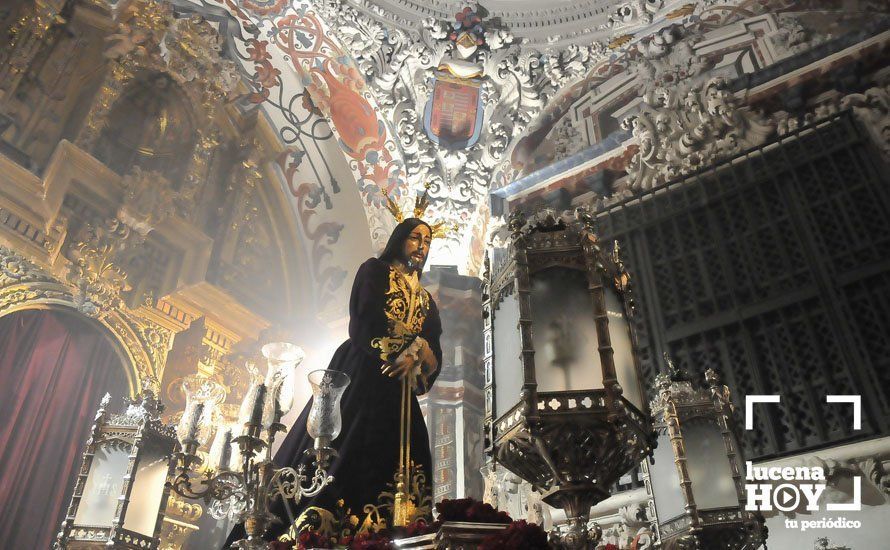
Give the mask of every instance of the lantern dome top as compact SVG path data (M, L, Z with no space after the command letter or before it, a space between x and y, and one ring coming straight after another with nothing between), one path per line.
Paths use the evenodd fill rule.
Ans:
M493 304L497 305L504 294L511 294L515 276L520 271L530 275L549 268L558 267L598 274L611 282L611 286L620 293L627 306L627 314L633 314L634 306L631 290L631 279L621 258L621 251L617 241L608 246L603 246L597 234L595 217L584 206L572 210L557 211L550 208L541 208L530 213L518 209L510 214L505 229L509 232L509 236L502 234L495 237L495 252L485 260L484 289L491 296Z
M551 208L543 207L528 214L522 210L516 210L510 214L507 224L513 241L522 237L527 237L533 233L547 233L557 231L571 231L577 233L582 231L591 235L595 235L595 219L586 208L582 207L571 210L557 211Z
M719 377L714 369L708 369L704 374L705 384L695 384L684 370L676 367L673 361L665 354L667 366L667 372L662 372L656 376L655 383L658 393L649 403L650 410L657 424L662 423L665 411L669 408L676 409L681 416L690 417L707 411L711 414L725 410L733 410L728 387L720 383Z

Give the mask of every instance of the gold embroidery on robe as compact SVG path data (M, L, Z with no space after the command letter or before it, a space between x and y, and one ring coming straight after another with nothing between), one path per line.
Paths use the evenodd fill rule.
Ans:
M343 538L370 532L376 532L386 528L387 524L385 519L375 506L367 504L364 508L364 520L360 519L350 508L346 508L344 501L340 499L333 510L315 506L309 507L303 511L300 515L290 526L287 532L278 539L282 541L297 541L302 532L311 531L323 536L336 544Z
M387 519L391 517L395 494L395 479L387 489L378 495L378 504L365 504L362 518L352 512L340 498L334 510L313 506L304 510L279 540L284 541L296 541L303 531L313 531L335 542L343 538L381 530L388 527ZM426 476L421 466L412 462L412 490L410 496L412 503L412 510L409 522L425 519L428 523L432 517L432 493L426 482Z
M381 351L380 356L383 361L387 361L390 355L401 350L420 332L430 308L430 302L429 293L417 282L415 274L412 280L394 267L390 267L389 274L389 287L385 297L384 309L387 320L387 336L373 339L371 343L372 347Z

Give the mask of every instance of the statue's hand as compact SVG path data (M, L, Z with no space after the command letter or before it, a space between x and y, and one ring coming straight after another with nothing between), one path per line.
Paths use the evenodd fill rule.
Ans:
M408 374L420 367L420 361L416 354L405 351L396 358L394 362L385 364L380 368L383 374L393 378L403 378Z
M423 365L423 371L428 374L434 371L438 366L438 362L431 348L426 340L418 336L417 340L420 344L418 351L418 356Z

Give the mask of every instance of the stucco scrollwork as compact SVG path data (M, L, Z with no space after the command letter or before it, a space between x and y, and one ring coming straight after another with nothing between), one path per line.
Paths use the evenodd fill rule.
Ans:
M498 168L505 162L517 136L521 135L550 98L568 82L583 75L593 63L607 55L607 49L601 43L564 45L548 44L534 46L514 37L510 30L493 22L484 27L484 48L478 48L472 61L483 69L484 77L480 92L484 120L482 133L477 143L465 149L451 150L436 146L423 129L424 109L432 94L434 69L454 50L454 43L448 40L450 22L429 16L416 26L402 26L388 11L367 1L328 0L316 8L353 55L360 70L391 126L396 129L411 184L429 183L431 204L434 216L448 223L473 230L455 232L447 237L443 247L464 258L467 235L478 230L483 239L485 223L474 225L475 219L466 212L477 213L477 205L483 204ZM482 257L470 260L471 265Z
M71 303L72 295L64 286L23 257L7 247L0 246L0 315L26 307L30 304L45 303Z
M621 3L612 13L605 26L613 30L619 30L649 24L653 21L653 17L664 4L664 0L633 0Z
M876 489L880 491L886 501L890 501L890 455L885 454L876 456L868 457L859 462L859 467Z
M884 158L890 160L890 81L884 81L876 86L869 88L862 93L856 93L844 95L838 93L813 108L802 116L795 116L788 113L777 113L774 117L777 122L777 131L780 135L784 135L795 130L800 127L833 115L842 110L851 109L854 116L871 136L873 143L877 146Z
M216 99L223 97L236 86L240 78L236 64L222 55L223 39L213 26L198 14L185 18L176 18L170 5L156 0L139 0L119 19L117 31L106 38L105 57L129 65L138 65L154 69L164 70L182 84L194 82Z
M777 127L774 122L743 107L742 102L726 89L725 81L715 77L699 88L690 90L683 96L674 89L662 88L655 91L638 114L625 119L623 125L630 130L640 149L632 158L628 166L631 190L637 192L650 189L655 186L747 149L764 143Z
M206 114L201 123L206 125L221 100L234 90L240 80L236 62L225 58L222 52L222 38L210 23L197 14L186 18L177 18L171 4L154 0L137 0L128 5L117 21L117 30L106 38L106 47L103 55L113 62L75 142L82 148L90 150L101 132L110 111L129 83L141 73L160 73L168 75L183 88L192 103L203 108L194 110Z
M174 214L175 210L175 201L178 197L171 184L163 175L154 171L144 171L138 166L134 166L130 173L123 177L122 183L126 189L124 201L118 212L118 218L125 224L140 234L144 236L156 226Z
M199 15L194 14L187 18L173 20L167 29L163 39L162 56L169 72L177 76L181 83L191 83L208 88L212 100L221 100L233 90L241 78L234 61L225 58L222 54L223 38L209 22Z
M130 228L115 218L103 222L89 223L85 224L76 235L73 241L63 252L71 264L66 280L75 288L74 301L79 312L91 317L100 318L121 306L121 294L131 289L127 281L127 274L120 265L118 255L124 243L130 236Z
M0 288L6 288L12 284L41 281L44 282L50 282L54 280L24 258L5 246L0 246Z

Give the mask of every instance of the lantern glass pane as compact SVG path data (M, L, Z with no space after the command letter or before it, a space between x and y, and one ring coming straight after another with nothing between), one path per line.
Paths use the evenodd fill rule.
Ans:
M692 483L693 493L698 509L703 510L739 506L739 497L736 489L730 464L721 430L713 418L698 417L682 421L681 426L687 454L687 465Z
M659 430L658 441L653 455L654 463L649 467L652 489L659 523L663 524L685 513L686 503L682 492L674 454L669 436L664 430Z
M518 403L524 377L521 362L521 349L518 325L519 319L519 305L516 292L503 298L496 308L494 315L494 326L493 330L494 350L495 417L502 415Z
M154 535L168 470L168 456L172 449L157 439L146 438L140 451L129 504L126 513L124 524L125 529L150 537Z
M532 278L531 304L536 378L539 392L603 388L601 366L597 343L592 302L585 273L578 270L551 268L535 274Z
M610 338L613 351L613 358L617 379L623 390L623 396L639 409L643 411L643 398L634 359L630 330L625 312L623 299L607 280L604 283L604 292Z
M128 467L130 452L132 448L130 444L118 439L112 439L98 443L93 457L83 491L74 520L74 525L86 525L98 527L111 527L116 514L118 499L122 493L122 483Z

